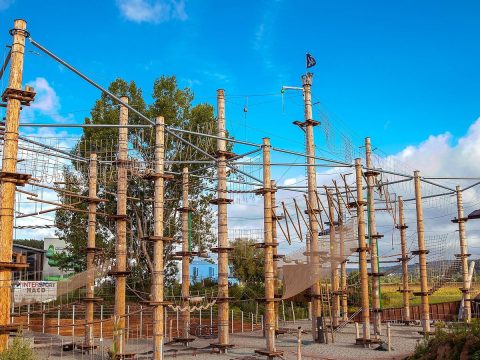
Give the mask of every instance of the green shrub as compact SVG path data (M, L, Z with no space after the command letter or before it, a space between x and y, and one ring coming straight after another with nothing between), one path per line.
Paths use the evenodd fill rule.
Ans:
M12 344L4 351L0 355L0 360L36 360L36 356L34 354L33 350L30 346L29 342L23 339L19 333L13 340Z
M455 323L447 325L440 321L435 324L435 335L418 343L414 353L409 359L412 360L433 360L438 358L455 360L460 359L469 359L480 360L480 323L477 319L473 319L470 325L462 323Z

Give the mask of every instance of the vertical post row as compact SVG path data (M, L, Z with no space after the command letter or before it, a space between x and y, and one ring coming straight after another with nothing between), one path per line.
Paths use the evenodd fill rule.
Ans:
M117 204L116 227L116 267L114 275L116 279L115 294L115 314L116 327L114 343L115 349L117 354L123 354L125 350L125 311L126 279L127 271L126 267L127 259L127 245L126 236L127 214L127 170L128 148L128 127L119 127L117 169ZM119 125L128 125L128 108L120 104L120 108ZM124 103L128 103L128 99L125 95L120 98Z
M401 250L401 256L400 260L402 263L402 290L400 290L403 295L403 320L407 325L410 321L410 294L408 276L408 265L409 257L407 251L407 243L406 230L408 227L405 222L404 205L402 196L399 196L398 199L399 219L399 223L396 227L400 230Z
M15 197L16 185L21 183L22 175L26 176L24 182L29 176L16 173L16 169L18 154L18 132L21 103L19 94L22 93L22 85L25 41L27 33L25 20L15 20L14 27L10 33L13 37L11 52L10 76L8 86L4 93L7 98L7 105L4 135L2 168L0 174L0 194L1 198L0 207L0 262L7 264L12 263L12 252ZM0 267L0 352L7 348L10 320L11 288L11 273L12 267Z
M315 162L315 146L314 141L313 128L320 123L313 120L312 110L311 91L312 82L314 74L308 73L302 76L302 81L304 96L304 122L306 141L307 165L308 200L311 208L306 210L308 214L310 231L310 256L312 267L315 271L319 271L319 255L318 232L318 224L315 215L319 210L317 206L316 195L317 186ZM312 305L312 334L314 342L317 338L317 332L316 321L318 316L320 316L320 280L311 287Z
M380 282L379 263L377 251L378 248L377 243L378 239L382 237L382 235L378 234L376 228L375 211L374 188L376 180L376 177L379 173L373 170L373 165L371 157L371 142L369 137L365 138L366 160L366 164L367 170L365 174L367 180L368 220L368 232L370 256L371 268L372 305L372 310L374 318L374 336L381 335L381 320L380 297Z
M424 232L424 224L423 213L420 172L415 170L414 175L415 196L416 204L417 228L418 244L418 248L417 252L419 257L420 279L421 291L418 293L414 293L414 295L421 295L421 318L424 335L427 336L430 332L429 295L427 271L427 265L426 256L428 252L425 247Z
M463 198L462 195L462 190L460 186L456 186L457 206L457 218L452 220L454 223L457 222L459 231L460 253L456 256L461 259L462 267L462 271L463 285L461 289L463 296L463 317L465 322L469 323L471 320L470 288L470 284L468 264L468 258L471 254L468 254L466 234L465 231L465 222L469 219L464 216Z
M94 306L95 298L94 294L95 276L95 266L94 262L96 247L95 236L96 238L96 212L98 200L97 195L97 155L93 152L90 156L88 180L89 189L88 220L88 232L86 254L87 252L87 274L86 295L85 338L85 344L87 348L94 347Z
M367 255L368 247L366 246L365 233L365 223L364 208L365 202L363 199L363 190L362 177L363 179L361 160L355 158L356 189L357 191L357 199L355 203L357 208L358 236L359 267L360 276L361 296L362 315L363 325L363 338L362 340L365 345L370 339L370 322L369 305L368 282Z

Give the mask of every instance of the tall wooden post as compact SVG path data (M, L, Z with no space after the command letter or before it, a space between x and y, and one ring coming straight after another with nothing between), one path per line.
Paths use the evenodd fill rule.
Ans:
M463 317L465 322L469 323L471 320L470 288L469 274L468 261L470 254L468 254L466 233L465 232L465 222L469 219L464 216L464 212L462 190L460 186L456 186L457 206L457 218L451 221L458 223L459 236L460 248L460 254L455 256L460 257L462 264L462 271L463 285L461 289L463 296Z
M403 295L403 321L408 324L410 321L410 293L408 275L408 265L409 257L407 251L407 243L406 230L408 227L405 223L404 205L402 196L399 196L398 199L399 219L399 223L397 227L400 231L401 249L401 253L402 257L400 259L402 263L402 290L400 290Z
M221 352L225 352L229 346L229 303L228 274L228 253L231 249L228 242L227 205L234 202L226 197L227 191L226 181L227 179L226 165L227 153L226 149L225 108L225 97L223 88L217 91L218 130L217 149L217 170L218 184L217 186L218 198L211 201L211 203L218 206L217 216L218 216L217 224L218 228L218 247L216 250L218 253L218 294L217 298L218 308L218 332L219 348Z
M416 204L417 227L418 249L416 252L419 256L420 278L421 291L413 294L421 296L421 319L424 333L426 336L430 333L429 294L428 289L427 266L426 255L429 253L425 246L424 233L424 225L422 200L420 172L415 170L414 175L415 196Z
M164 235L164 181L166 177L164 173L164 158L165 154L164 133L164 118L160 116L156 118L155 127L155 169L154 192L154 226L153 265L154 269L152 285L153 315L153 330L154 360L163 360L164 328L164 253L163 255L164 245L163 241L169 241Z
M183 210L181 215L182 221L182 239L183 237L182 246L182 308L187 309L182 311L182 337L188 338L188 326L190 322L190 316L189 301L190 295L189 291L190 287L190 276L189 272L190 258L190 246L189 242L190 238L189 233L190 233L189 224L189 200L188 196L189 192L189 175L188 168L184 166L182 176L182 204Z
M264 199L264 242L261 244L264 249L264 275L265 297L265 319L264 317L267 356L271 358L274 354L276 350L275 345L275 328L274 285L274 277L273 248L277 245L273 242L272 229L272 193L270 171L270 149L271 147L269 138L264 138L262 147L263 151L263 187L262 191Z
M13 39L11 51L10 74L8 88L5 92L7 99L6 119L5 123L2 166L0 174L0 194L1 198L0 209L0 262L7 264L12 263L12 251L16 184L21 185L29 177L25 174L16 174L16 168L18 156L18 137L19 119L22 102L20 99L23 94L22 87L24 53L26 33L26 21L18 19L14 23L14 28L11 32ZM10 322L11 296L11 266L0 267L0 352L6 349L8 341L8 329Z
M98 201L97 194L97 155L93 152L90 156L88 180L89 189L88 220L88 232L86 254L87 252L87 274L86 295L85 338L85 344L88 349L94 346L94 303L96 300L94 295L95 275L95 266L94 262L96 247L96 210Z
M272 213L272 243L274 244L273 249L273 263L274 285L274 296L276 299L282 295L279 293L280 287L278 275L278 267L277 263L281 258L278 253L277 225L277 221L281 219L281 215L277 214L276 207L276 194L277 188L275 180L271 180L271 185L272 193L271 191ZM274 304L274 308L275 328L278 329L279 315L279 302L275 300Z
M342 320L347 322L348 318L348 305L347 282L347 272L346 265L348 260L345 256L345 233L344 214L343 201L341 201L341 195L337 190L338 216L338 227L340 235L340 278L341 298Z
M371 142L369 137L365 138L366 162L367 171L365 173L367 181L368 218L368 231L370 255L371 268L372 306L372 310L374 318L374 336L381 335L381 320L380 297L380 288L379 284L380 280L379 264L377 249L378 251L377 240L383 236L378 234L376 229L375 210L374 189L376 177L379 173L373 170L373 165L371 157Z
M302 76L302 81L304 96L304 121L303 125L305 129L306 143L306 150L308 197L310 208L305 211L308 213L310 233L310 257L313 268L317 271L319 268L318 224L315 215L318 211L316 194L317 188L315 160L315 149L313 128L320 123L314 120L313 121L311 94L311 90L313 74L309 73ZM314 342L317 338L317 332L316 321L321 312L320 297L320 278L319 281L313 285L311 289L312 301L312 334Z
M338 270L338 264L339 258L336 235L336 225L339 222L335 222L335 211L333 201L333 195L331 190L327 189L327 197L329 212L329 228L330 250L331 278L331 287L333 296L332 301L332 326L334 327L338 326L339 313L340 307L339 287Z
M366 246L365 233L365 222L364 209L365 201L363 200L362 169L361 160L357 158L355 161L356 185L357 195L357 200L355 204L357 208L358 234L359 269L360 275L361 297L363 328L363 341L364 343L370 339L370 322L369 305L368 282L367 255L368 247Z
M118 148L117 171L117 204L116 227L116 268L113 274L116 278L115 293L115 307L114 312L116 324L116 329L114 339L115 352L122 355L125 351L125 320L126 306L125 302L126 288L126 277L128 274L126 267L127 263L127 238L126 234L127 220L127 171L128 149L128 128L124 127L119 128ZM128 125L128 108L120 104L120 108L119 125ZM120 98L124 103L128 103L128 99L125 95Z

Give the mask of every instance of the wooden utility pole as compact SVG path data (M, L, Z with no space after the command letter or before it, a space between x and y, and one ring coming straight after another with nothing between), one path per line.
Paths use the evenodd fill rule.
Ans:
M278 253L277 225L277 221L282 219L281 215L277 214L276 207L276 194L277 188L275 180L271 180L271 185L272 193L271 191L272 213L272 241L274 245L273 248L273 263L274 285L274 295L275 299L281 298L280 290L278 274L278 267L277 263L281 258ZM274 304L274 308L275 328L278 329L279 315L279 302L275 300Z
M374 336L381 335L381 320L380 297L380 288L379 284L380 280L379 265L377 250L378 250L377 241L383 235L378 234L376 229L375 212L374 188L378 172L373 170L373 165L371 157L371 142L369 137L365 138L366 160L366 164L367 170L365 174L367 180L368 218L368 232L371 268L372 304L372 310L374 318Z
M338 271L338 261L339 257L337 244L336 233L336 225L339 222L335 222L335 212L333 200L333 195L330 189L327 189L327 197L329 212L329 228L330 250L331 278L331 287L333 296L332 301L332 327L337 328L338 324L340 305L339 288Z
M190 276L189 272L190 258L190 246L189 242L190 238L189 219L189 200L188 196L189 192L189 177L188 168L184 166L182 176L182 204L183 210L181 215L182 221L182 265L182 308L186 310L182 310L182 338L189 338L188 330L190 319L190 314L189 303L190 295L189 291L190 287Z
M264 138L262 147L263 151L263 189L261 189L264 199L264 242L258 245L264 248L264 275L265 297L265 316L264 321L265 325L266 351L258 350L255 352L266 355L270 358L282 355L276 353L275 340L275 308L274 304L275 298L274 277L273 248L277 245L273 242L272 229L272 194L270 169L270 151L271 147L269 138Z
M370 324L369 303L368 284L367 253L368 249L365 238L365 223L364 208L365 202L363 199L363 190L362 177L363 179L361 160L357 158L355 161L356 187L357 193L357 200L353 203L357 208L358 236L359 268L360 275L361 297L363 328L363 338L362 340L364 344L370 341Z
M460 247L460 254L455 255L460 258L462 263L462 268L463 286L460 290L462 291L463 297L463 317L465 322L470 323L471 319L470 287L469 275L468 260L470 254L468 254L466 233L465 232L465 222L469 219L464 216L464 212L462 190L460 186L456 186L457 206L457 217L451 221L458 224L459 237Z
M408 265L409 257L407 251L407 243L406 230L408 227L405 223L404 205L402 196L399 196L398 199L399 219L399 223L396 227L400 230L401 250L402 257L400 259L402 263L402 281L403 285L400 291L403 295L403 320L407 325L410 321L410 293L408 277Z
M163 359L164 330L164 306L168 304L164 300L164 241L169 241L172 239L164 237L164 181L167 177L164 173L165 141L164 136L164 117L158 116L155 122L155 167L154 190L154 235L151 239L154 241L153 248L153 269L152 289L153 321L153 341L154 349L153 360L159 360Z
M315 160L315 149L313 128L320 122L313 120L311 93L313 74L308 73L302 76L302 80L304 100L304 122L301 126L305 129L306 145L306 152L308 193L308 198L310 209L306 210L309 219L310 237L310 250L309 254L311 257L312 266L315 271L319 271L319 258L318 229L318 223L315 216L320 212L317 206L317 200L316 196L317 186ZM312 334L314 342L317 338L317 326L316 328L317 318L321 314L320 297L320 279L311 287L312 305Z
M32 88L27 87L22 91L23 68L25 41L27 34L25 21L19 19L14 21L14 27L9 33L14 37L11 50L10 73L8 87L2 96L7 98L2 165L0 176L0 194L1 198L0 207L0 264L0 312L0 353L7 348L9 330L13 329L13 325L10 325L11 297L11 271L22 268L20 264L12 264L12 255L15 197L16 185L22 186L29 179L30 175L17 173L19 119L21 106L28 106L35 96Z
M425 248L424 231L424 225L422 201L421 185L420 172L415 170L414 175L415 196L416 204L417 228L418 246L418 250L411 253L414 254L418 254L419 258L420 278L421 291L413 294L421 296L421 320L422 322L424 335L427 336L430 334L429 294L427 272L427 265L426 256L429 251Z
M86 296L85 300L86 304L85 329L85 346L90 349L94 347L94 304L98 299L95 298L94 290L95 282L95 266L94 262L96 249L96 211L98 202L97 193L97 155L93 152L90 156L88 180L89 189L88 210L88 232L86 254L87 252L87 273Z
M218 206L217 214L218 238L218 247L211 250L218 252L218 294L217 298L218 310L218 344L211 344L218 347L221 352L226 352L231 345L229 343L229 300L228 277L228 252L232 250L229 246L228 238L227 205L234 201L226 197L227 191L226 181L227 179L226 165L228 153L226 149L225 108L225 97L223 88L217 91L217 108L218 128L217 151L217 171L218 183L217 188L218 198L211 200L211 203Z
M338 227L340 235L340 278L341 298L342 320L347 322L348 318L348 306L347 283L347 272L346 268L347 258L345 258L345 233L343 201L341 201L341 195L337 189L338 216Z
M125 320L126 306L125 302L126 288L126 277L129 273L126 268L127 262L127 237L126 233L127 221L127 172L128 150L128 127L119 127L118 149L117 170L117 203L116 228L116 266L115 271L111 274L116 277L115 292L115 305L114 314L116 323L115 328L114 344L116 354L120 355L125 352ZM120 108L119 125L128 125L128 108L120 104ZM128 103L128 99L125 95L120 98L124 103Z

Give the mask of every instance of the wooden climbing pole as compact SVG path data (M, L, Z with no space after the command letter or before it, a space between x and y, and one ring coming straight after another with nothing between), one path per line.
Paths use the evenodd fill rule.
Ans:
M305 128L306 148L307 175L308 195L308 202L311 209L307 209L310 234L310 260L314 267L319 266L318 223L315 215L320 212L317 206L317 199L316 195L317 187L315 160L315 148L313 128L320 124L313 119L311 95L311 88L314 74L308 73L302 76L302 81L304 97L304 122L301 126ZM314 342L317 338L317 326L316 328L317 317L321 315L320 294L320 280L311 287L312 305L312 334Z
M376 229L374 189L376 178L380 173L373 169L373 163L371 157L371 142L369 137L365 138L366 164L367 169L365 173L367 181L367 198L368 202L367 207L368 211L368 228L369 246L371 269L372 307L372 311L374 319L374 336L381 335L381 319L380 296L380 278L378 252L377 254L378 248L377 242L383 235L378 234Z
M367 253L368 249L365 238L365 219L364 210L365 202L363 199L363 178L361 160L356 158L355 163L356 184L357 198L353 204L356 206L357 210L358 234L359 269L360 275L361 299L362 312L363 330L363 335L362 340L365 345L370 339L370 315L368 286Z
M0 174L0 194L1 198L0 207L0 353L7 347L9 331L15 329L10 324L11 294L11 270L23 268L21 264L12 264L12 255L15 197L16 185L23 185L31 176L17 173L19 119L21 106L28 106L33 99L35 94L31 88L22 89L23 68L25 41L27 33L25 20L15 20L14 27L11 31L13 38L11 53L10 74L8 86L3 95L7 98L3 149L2 167Z
M271 185L272 193L271 191L272 213L272 241L274 245L273 248L273 263L274 285L274 296L277 300L281 297L280 290L280 280L278 276L278 261L282 258L278 253L277 225L277 221L282 219L281 215L278 214L276 210L276 196L277 186L275 180L271 180ZM274 305L275 328L278 329L279 317L279 302L275 300Z
M188 168L184 166L182 173L182 211L181 215L182 227L182 285L181 291L182 295L182 326L181 330L183 339L189 337L188 329L189 331L190 315L189 303L190 297L190 275L189 271L190 259L190 255L189 236L190 232L189 225L189 215L190 217L189 208L189 175Z
M88 232L86 254L87 252L87 273L86 296L85 300L86 304L85 325L85 346L88 348L94 348L94 305L96 300L94 291L95 281L95 266L94 262L96 249L96 213L98 201L97 194L97 155L93 152L90 156L88 180L89 191L88 198Z
M348 321L348 304L347 281L347 272L346 265L348 260L345 257L345 236L344 213L344 207L343 200L340 193L337 187L337 191L338 215L338 226L340 238L339 243L340 241L340 289L341 299L342 321Z
M468 260L470 254L468 254L467 241L465 229L465 222L469 219L464 216L464 212L462 190L460 186L456 186L457 208L457 218L451 221L458 223L458 227L460 248L460 254L455 255L461 259L462 267L462 275L463 285L461 289L463 296L463 315L464 321L468 323L471 322L470 286Z
M164 181L167 177L164 173L165 143L164 126L164 117L158 116L155 122L155 167L154 190L154 233L151 239L154 241L153 250L153 263L152 290L153 320L153 343L154 347L153 360L159 360L163 359L164 330L164 306L168 304L164 300L164 241L169 241L172 239L164 237Z
M426 255L429 253L425 246L423 211L420 172L415 170L414 175L415 198L416 204L417 228L418 249L416 252L419 257L420 279L420 292L414 293L414 295L421 295L421 318L424 335L427 336L430 334L429 294L427 272L427 266Z
M410 295L411 291L409 288L408 267L409 255L408 257L407 245L406 230L408 227L405 222L404 205L402 196L399 196L398 199L399 223L396 228L400 230L401 250L401 257L400 259L402 263L402 289L401 289L403 300L403 321L408 324L410 321Z
M339 259L336 235L336 227L339 223L335 221L335 210L333 201L333 195L330 189L327 189L327 194L329 226L330 251L331 279L331 290L333 295L332 300L332 328L338 327L340 304L339 288L338 267Z
M226 197L227 191L226 182L227 178L226 165L227 157L228 153L226 149L225 108L225 97L224 90L220 89L217 92L218 129L217 150L217 171L218 183L217 191L218 195L217 199L213 199L211 203L218 206L217 214L218 232L218 247L212 250L218 252L218 294L217 298L218 308L218 344L211 344L218 347L220 352L224 352L230 347L229 340L229 300L228 277L228 252L231 251L228 240L227 205L233 202Z
M125 321L126 305L125 300L126 292L127 260L127 172L128 150L128 127L119 127L117 165L117 201L116 228L116 263L115 270L112 274L116 278L115 291L115 301L114 318L115 324L114 347L114 352L119 355L125 353ZM120 108L119 125L128 125L128 108L120 104ZM124 103L128 103L128 98L124 96L120 98Z
M274 191L271 186L271 177L270 154L271 145L269 138L264 138L262 147L263 151L263 187L261 191L264 198L264 242L258 245L264 248L264 272L265 300L265 323L266 353L259 349L256 352L271 358L284 354L276 351L275 340L275 308L274 301L275 301L273 248L277 245L273 242L272 229L272 192Z

